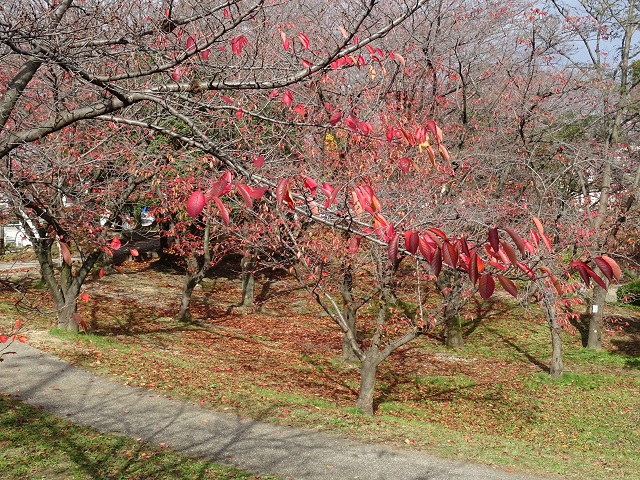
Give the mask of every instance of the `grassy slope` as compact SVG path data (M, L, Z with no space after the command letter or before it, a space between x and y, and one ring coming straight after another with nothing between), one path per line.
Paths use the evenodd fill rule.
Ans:
M207 281L194 297L194 316L205 320L202 326L178 326L169 318L177 306L181 278L152 270L136 272L132 267L126 276L114 275L88 286L89 301L81 304L81 313L91 326L91 335L70 336L54 330L50 335L44 315L28 314L27 337L34 343L80 365L120 378L124 383L158 389L171 395L195 398L203 405L269 421L336 431L366 440L426 450L441 455L476 460L512 469L561 474L576 478L640 478L640 335L637 311L624 310L620 313L631 316L629 327L623 318L617 325L622 331L610 330L603 353L590 353L581 348L578 336L565 335L565 361L568 374L559 382L550 381L544 371L549 355L549 332L537 311L498 301L490 307L480 301L469 306L465 348L455 352L444 349L436 335L421 338L393 356L380 368L376 416L368 418L352 409L358 389L358 370L339 361L341 340L336 327L289 280L281 279L262 286L262 313L242 312L230 307L239 299L239 283L222 278ZM17 318L13 308L3 309L7 324ZM3 292L5 304L17 301L18 293ZM20 303L26 305L38 296L29 296ZM42 313L46 306L36 305Z

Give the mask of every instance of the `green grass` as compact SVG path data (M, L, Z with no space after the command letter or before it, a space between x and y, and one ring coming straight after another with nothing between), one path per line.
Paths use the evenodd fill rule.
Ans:
M75 425L6 396L0 396L0 478L61 480L66 479L168 479L226 479L243 480L259 478L253 474L223 465L197 460L178 454L160 446L153 446L115 435L105 435L89 428ZM260 478L276 480L281 477L269 476Z

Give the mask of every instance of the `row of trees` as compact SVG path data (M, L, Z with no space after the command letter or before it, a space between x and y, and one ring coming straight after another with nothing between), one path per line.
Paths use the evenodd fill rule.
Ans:
M621 271L610 255L629 256L635 252L633 218L640 173L633 143L635 136L635 3L585 0L577 6L554 2L535 8L524 2L422 1L367 2L203 1L8 1L0 7L0 37L2 52L0 112L0 186L2 198L30 235L62 328L78 329L76 304L82 285L100 257L120 247L111 230L129 204L149 205L187 271L178 319L188 320L191 293L217 259L232 251L244 254L245 302L250 303L253 270L261 263L277 264L292 272L326 310L344 333L344 357L362 362L362 381L358 407L371 412L376 368L391 352L442 322L449 346L461 346L460 310L475 292L488 299L497 284L516 297L524 284L537 287L553 339L552 375L562 374L559 331L572 314L567 293L573 289L567 258L587 286L594 281L589 347L600 348L605 287ZM432 285L443 298L441 311L425 309L425 292ZM374 324L361 328L358 312L368 304L377 312ZM66 260L58 269L51 258L55 243ZM362 331L374 332L364 341Z

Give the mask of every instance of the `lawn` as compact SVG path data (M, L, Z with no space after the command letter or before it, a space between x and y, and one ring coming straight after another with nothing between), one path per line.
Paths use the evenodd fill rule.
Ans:
M192 459L173 452L162 446L154 446L121 436L101 434L90 428L79 426L22 403L8 396L0 395L0 478L63 480L103 479L152 480L160 478L170 480L195 479L210 480L246 480L259 478L254 475L231 467ZM276 480L280 477L268 476L260 478Z
M472 460L511 470L563 475L573 478L640 478L640 315L637 309L610 307L604 352L592 353L581 348L580 335L564 335L565 375L561 381L551 381L545 371L550 355L549 331L536 307L525 308L501 297L489 304L478 300L468 305L464 348L454 351L443 348L438 330L406 346L380 366L375 415L370 418L353 409L358 389L358 368L340 361L341 337L337 327L290 278L274 276L259 279L258 298L260 310L250 311L235 307L240 297L240 282L229 268L203 283L194 295L193 315L202 321L199 325L178 324L170 318L177 311L182 277L151 264L128 263L122 271L87 284L88 302L80 301L80 313L90 326L89 334L71 335L52 328L50 308L35 281L23 282L22 293L5 285L0 298L0 314L5 328L19 317L24 321L23 332L31 344L127 384L154 389L178 398L189 397L207 407L271 422L330 431L367 441L423 450L443 456Z

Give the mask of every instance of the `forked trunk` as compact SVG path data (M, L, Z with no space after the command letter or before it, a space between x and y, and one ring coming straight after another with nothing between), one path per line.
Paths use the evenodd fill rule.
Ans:
M602 349L602 339L603 317L603 313L607 291L596 283L593 290L592 302L590 302L588 314L589 320L589 326L587 344L587 348L598 351Z
M72 332L79 332L79 325L74 315L77 310L77 302L74 300L67 303L67 304L60 307L56 305L58 324L58 328Z
M350 264L345 263L343 266L343 273L341 285L342 307L342 313L345 325L355 338L357 338L356 323L356 311L354 306L353 289L353 270ZM343 353L343 359L348 362L353 362L358 360L351 341L348 334L344 333L342 349Z
M371 415L373 414L374 398L376 377L378 362L374 355L373 356L369 352L362 362L360 374L361 375L359 396L356 403L356 407L366 414Z
M63 262L57 275L51 251L54 240L50 238L39 238L34 241L33 246L40 266L41 276L47 285L48 289L52 296L56 312L58 328L74 332L79 330L78 318L75 314L77 310L77 299L80 293L81 286L101 253L97 249L88 254L78 269L74 273L72 266Z
M176 321L187 322L191 322L193 318L190 311L190 304L194 288L204 279L210 268L211 255L209 250L210 244L210 224L207 219L204 230L203 243L204 256L200 259L194 254L190 254L187 258L187 265L183 287L180 310L176 316Z

